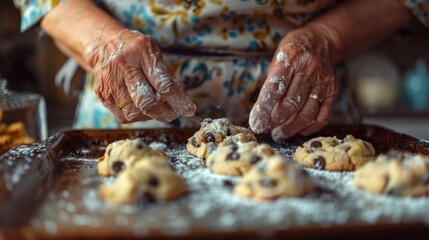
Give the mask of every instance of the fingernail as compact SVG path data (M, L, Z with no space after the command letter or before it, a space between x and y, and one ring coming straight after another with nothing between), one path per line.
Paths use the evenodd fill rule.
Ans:
M264 132L266 124L266 121L262 119L256 118L258 119L252 120L251 119L250 126L253 132L257 133L255 134L260 134Z
M265 130L267 126L267 119L265 119L254 116L255 115L256 107L254 107L251 112L249 116L249 126L251 127L252 131L256 133L257 134L263 133Z
M197 108L196 104L192 102L188 102L185 107L183 116L184 115L190 117L188 116L193 116L195 113Z

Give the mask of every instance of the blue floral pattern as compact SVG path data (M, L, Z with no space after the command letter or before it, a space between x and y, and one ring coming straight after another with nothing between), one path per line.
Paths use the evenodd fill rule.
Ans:
M186 86L188 93L198 105L198 115L205 117L227 117L237 123L246 124L248 115L257 97L273 52L279 42L287 32L303 24L318 12L334 4L337 0L281 0L195 0L191 1L179 0L97 0L96 3L101 5L128 28L137 30L152 37L163 48L177 48L191 52L198 52L195 56L165 53L165 58L176 78ZM75 121L75 128L154 127L154 122L143 122L124 125L120 125L111 114L100 102L93 91L97 81L91 74L87 74L84 92L81 97ZM38 22L44 15L61 2L60 0L13 0L22 13L21 29L24 31ZM411 10L420 21L429 26L428 14L429 0L402 0ZM183 118L179 124L187 127L190 123ZM256 57L263 53L265 57ZM254 56L254 51L260 54Z

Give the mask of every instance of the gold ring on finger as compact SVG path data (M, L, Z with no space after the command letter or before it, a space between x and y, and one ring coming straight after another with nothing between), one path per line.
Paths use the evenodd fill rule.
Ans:
M322 103L324 99L319 97L318 95L311 93L309 94L309 98L311 98L319 102L320 103Z
M128 98L124 101L121 103L117 105L119 109L122 109L129 104L133 102L132 98L128 97L130 98Z

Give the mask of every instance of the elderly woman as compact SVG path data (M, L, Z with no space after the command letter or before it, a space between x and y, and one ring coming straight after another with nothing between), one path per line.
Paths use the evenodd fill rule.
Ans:
M22 31L41 20L41 28L53 38L59 49L79 63L87 72L84 90L80 98L75 127L80 128L119 127L124 123L139 122L132 127L154 126L150 119L160 122L186 125L188 118L196 113L203 117L226 117L238 124L247 121L254 132L259 133L271 131L274 140L285 139L297 133L309 134L325 126L329 121L335 103L342 100L340 92L340 82L334 71L335 66L347 57L378 42L399 28L408 24L414 15L428 27L428 1L364 0L347 0L343 1L325 0L238 0L234 1L218 0L126 0L122 1L104 0L95 1L83 0L54 1L42 0L14 0L22 13Z

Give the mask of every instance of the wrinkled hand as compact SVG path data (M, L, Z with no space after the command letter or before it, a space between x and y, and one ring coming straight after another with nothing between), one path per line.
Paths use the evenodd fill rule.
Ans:
M328 123L329 116L334 104L339 91L339 84L334 75L333 66L330 62L329 53L329 42L320 35L310 31L301 30L297 30L286 35L279 45L267 73L267 78L261 89L258 99L250 113L249 124L252 129L255 133L259 133L271 131L271 135L275 141L283 140L298 133L305 135L311 134L324 126Z
M180 115L191 116L195 113L196 106L185 92L183 88L170 73L162 57L161 50L151 38L135 31L125 29L107 39L96 39L89 43L85 51L85 57L98 80L96 88L96 93L100 100L114 115L121 123L124 123L154 119L164 122L170 122Z

